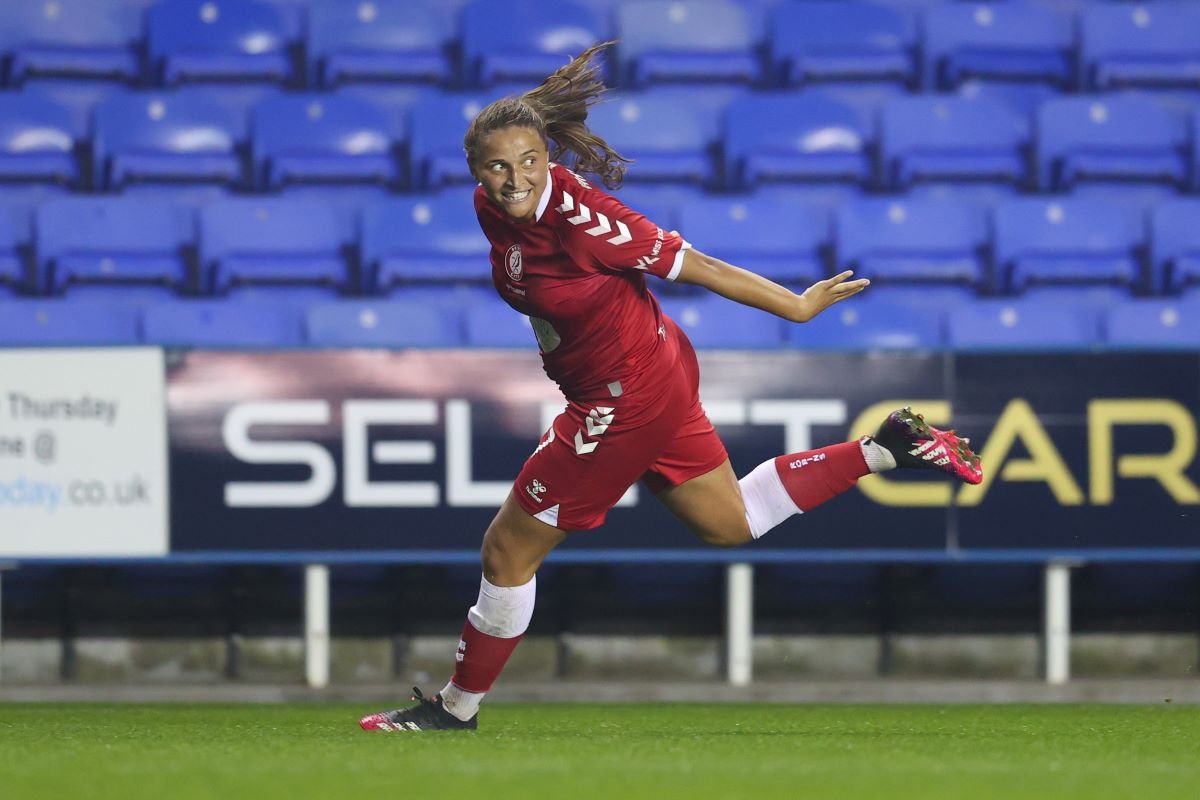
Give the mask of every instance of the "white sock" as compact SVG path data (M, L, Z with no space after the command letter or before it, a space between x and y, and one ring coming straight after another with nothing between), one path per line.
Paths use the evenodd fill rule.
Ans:
M872 437L863 437L859 442L867 466L871 473L878 473L897 468L897 463L892 453L880 445Z
M443 707L455 717L463 721L467 721L476 714L486 693L474 693L465 691L449 681L440 693L443 700Z
M778 473L774 459L762 463L739 481L748 524L753 538L757 539L793 515L803 513L795 504L785 489Z

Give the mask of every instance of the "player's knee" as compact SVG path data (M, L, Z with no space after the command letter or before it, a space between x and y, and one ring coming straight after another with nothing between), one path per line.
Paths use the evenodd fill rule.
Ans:
M717 526L706 526L693 528L693 532L707 545L723 548L731 548L740 546L749 542L752 538L748 523L743 519L739 521L731 521L726 524Z

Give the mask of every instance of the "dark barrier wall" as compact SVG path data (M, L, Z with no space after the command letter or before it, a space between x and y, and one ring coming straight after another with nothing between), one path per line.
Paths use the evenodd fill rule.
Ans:
M806 516L793 519L755 545L772 549L1175 548L1200 548L1200 470L1196 457L1196 419L1200 409L1200 356L1163 354L1043 356L754 353L704 353L702 397L740 475L773 455L820 446L871 432L891 407L910 402L934 424L952 423L984 457L987 480L982 486L959 488L925 474L874 476L860 482L859 489ZM173 362L168 374L172 551L350 551L430 549L476 551L484 528L563 400L541 372L536 355L506 351L317 351L288 353L187 353ZM571 537L566 548L702 548L639 486L601 529Z

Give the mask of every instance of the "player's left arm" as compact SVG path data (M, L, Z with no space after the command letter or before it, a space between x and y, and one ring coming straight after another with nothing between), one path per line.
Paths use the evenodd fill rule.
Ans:
M868 279L849 280L854 273L848 270L832 277L815 283L800 295L760 275L735 266L703 253L692 247L684 251L681 269L675 280L681 283L698 285L735 302L763 310L793 322L807 322L831 305L858 294L870 284Z

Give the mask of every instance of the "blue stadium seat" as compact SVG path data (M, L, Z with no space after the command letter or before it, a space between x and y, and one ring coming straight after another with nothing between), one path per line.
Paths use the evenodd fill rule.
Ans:
M53 294L67 293L75 295L96 287L116 289L151 289L168 296L186 290L190 284L182 249L193 240L180 238L175 209L165 203L118 197L69 197L46 202L36 211L36 249L43 285Z
M486 281L490 279L489 244L479 227L470 193L461 191L449 191L439 195L396 198L364 208L362 216L360 244L365 286L368 291L387 294L394 286L415 282Z
M758 349L779 347L782 341L783 320L766 312L737 303L715 295L708 295L696 298L665 298L661 300L663 312L676 322L697 348L721 349Z
M915 81L916 19L902 7L850 0L846 2L792 2L779 4L771 18L768 43L772 63L785 84L794 85L830 80L868 80L896 82L907 85Z
M203 285L218 294L253 286L280 292L292 288L301 289L306 296L315 288L336 296L347 283L347 268L342 256L335 215L327 205L318 202L275 198L236 198L210 204L201 209L199 217L199 263Z
M880 119L880 150L885 186L901 188L920 181L997 181L1019 184L1026 182L1026 154L1030 136L1027 120L1004 106L986 101L947 96L897 98L884 105Z
M20 88L21 96L42 99L65 109L68 115L70 136L78 142L90 142L93 109L102 102L115 95L129 92L128 88L120 84L101 81L46 81L30 81Z
M71 120L67 109L48 100L19 94L3 93L0 97L0 181L33 181L66 184L74 183L79 175L74 155Z
M1014 199L997 206L993 215L995 280L998 288L1017 291L1034 284L1111 284L1136 287L1143 280L1138 254L1145 241L1144 223L1140 213L1117 205L1084 198L1039 198Z
M1200 7L1190 3L1112 4L1096 3L1086 8L1081 19L1081 59L1086 75L1085 85L1102 90L1133 86L1200 86L1200 42L1195 34L1200 28Z
M463 59L470 81L485 86L504 81L531 81L537 83L590 46L609 37L608 26L589 8L570 2L540 3L535 0L520 0L499 5L489 0L477 0L462 9L462 43Z
M431 97L441 96L442 92L438 87L421 84L390 84L365 82L346 84L338 89L336 94L365 99L388 115L390 136L396 142L408 142L411 111L417 104Z
M953 308L947 315L948 345L957 349L1027 351L1087 351L1101 345L1100 312L1095 309L1060 302L1024 301L1017 299L979 300Z
M287 304L193 299L159 303L148 305L142 313L144 343L168 347L229 348L295 348L303 345L302 313Z
M983 100L1004 105L1028 120L1035 120L1037 110L1044 102L1062 96L1062 91L1048 84L1038 83L987 81L971 79L959 84L955 92L958 96L970 99Z
M420 189L435 189L449 184L476 183L464 158L462 142L470 123L491 100L489 96L478 93L448 93L423 99L414 105L411 114L409 147L412 185Z
M695 186L684 184L667 184L627 183L612 193L630 209L639 213L665 230L679 229L681 210L694 202L700 201L708 196L704 190Z
M1192 142L1190 158L1191 172L1192 177L1191 184L1192 191L1200 191L1200 105L1198 105L1190 115L1191 128L1192 134Z
M1200 348L1200 303L1193 301L1181 303L1174 300L1147 299L1128 302L1115 306L1108 311L1105 324L1108 346L1116 348L1157 349L1186 349L1194 352Z
M639 99L643 104L664 101L677 105L681 104L689 108L689 121L699 125L710 148L716 149L720 146L723 133L725 113L733 101L750 94L752 90L745 86L736 84L699 84L678 83L674 84L661 84L641 90L623 92L622 96ZM600 102L608 102L607 97Z
M944 346L944 317L935 305L919 306L888 301L885 293L869 297L865 294L836 304L806 323L785 326L788 346L805 350L899 350L938 349Z
M801 94L752 95L733 101L725 112L725 161L728 186L747 187L766 182L787 181L823 181L838 180L864 184L871 181L873 171L869 147L874 138L874 125L858 110L824 93L809 92Z
M454 35L455 16L433 3L408 0L372 0L360 2L345 0L313 0L308 44L314 83L327 87L360 80L393 80L436 82L449 81L455 73L447 45Z
M163 0L146 11L147 45L154 77L166 85L192 81L221 80L286 82L293 77L293 68L289 52L285 16L276 6L254 0Z
M1016 2L1012 3L944 3L925 15L924 55L925 87L953 88L970 79L1043 81L1066 87L1074 84L1074 34L1072 17L1058 9L1037 4Z
M971 205L930 199L876 198L864 197L838 208L835 219L835 240L837 251L837 270L854 269L857 276L883 281L953 283L963 285L980 285L985 274L984 253L988 238L987 216L983 210Z
M538 345L529 317L515 310L497 296L472 308L465 314L466 346L480 348L509 348L536 349Z
M1173 293L1200 283L1200 199L1170 201L1155 208L1151 217L1150 263L1154 289Z
M749 83L757 81L762 71L754 51L750 20L744 9L729 0L645 0L618 4L616 8L616 37L620 40L623 85L642 86L659 82L680 81L731 81Z
M413 347L457 347L463 344L460 321L452 311L429 304L390 300L344 300L315 304L309 307L306 319L307 337L310 344L319 347L355 347L395 349Z
M342 95L299 94L279 96L265 101L255 111L253 117L252 157L259 185L266 189L274 189L290 183L316 182L325 183L370 183L392 185L399 183L399 169L389 133L390 121L385 112L364 98Z
M588 126L604 138L619 153L634 160L635 166L626 174L626 180L633 182L685 182L708 184L714 180L714 167L708 153L708 142L698 115L684 103L645 94L616 96L590 110L588 117Z
M29 288L28 276L21 252L25 239L18 215L13 213L8 213L8 208L0 212L0 298L18 293Z
M0 303L0 346L55 346L130 345L139 343L138 311L132 307L106 303L54 300L29 299Z
M389 187L380 185L327 184L314 183L288 185L281 190L278 196L298 200L314 201L327 205L333 213L336 221L339 238L344 247L357 248L359 223L363 208L393 197L393 192Z
M1081 180L1134 180L1167 182L1183 186L1190 174L1185 149L1188 138L1186 120L1178 113L1145 96L1069 97L1048 101L1039 108L1037 139L1039 186L1044 189L1066 189Z
M0 53L7 55L7 71L9 84L20 84L30 77L67 77L112 78L131 81L137 78L140 70L136 47L141 34L141 21L139 9L108 0L24 0L6 3L0 18Z
M238 152L237 128L244 126L231 111L200 95L165 92L149 92L115 96L97 106L94 113L93 157L93 185L112 190L138 182L201 182L237 185L243 182L243 167Z
M178 100L197 98L205 104L218 106L226 112L231 131L238 144L249 142L251 131L251 118L254 110L263 103L284 94L283 88L273 84L251 83L219 84L206 84L202 83L176 87L170 90L170 96Z
M706 253L782 283L808 285L825 275L823 254L830 242L830 217L825 210L810 206L787 205L760 198L711 197L690 204L681 210L679 229L689 241Z

